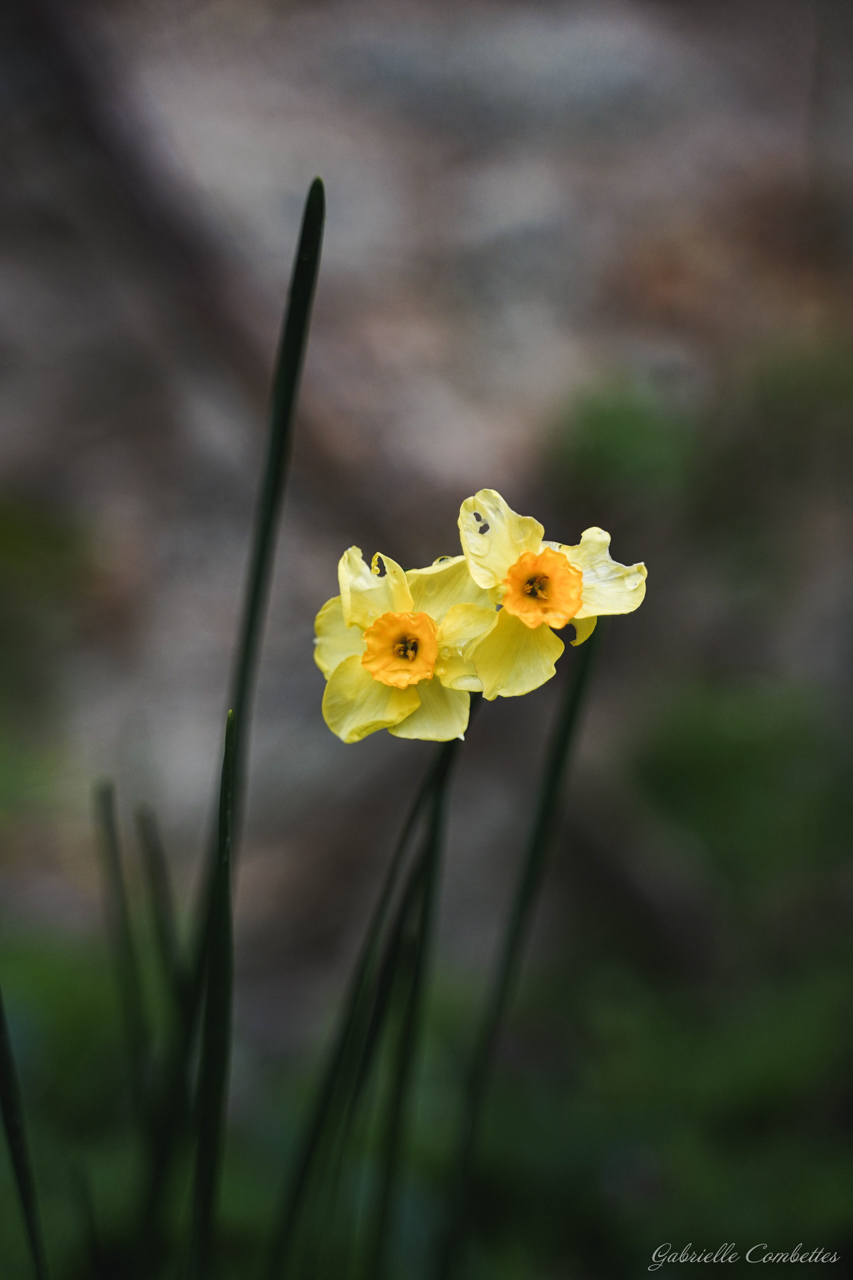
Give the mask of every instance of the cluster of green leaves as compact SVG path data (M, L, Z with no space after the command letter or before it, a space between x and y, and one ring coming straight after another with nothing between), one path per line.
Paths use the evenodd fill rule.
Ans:
M259 501L244 613L236 657L232 705L226 729L216 836L212 843L190 947L180 948L166 864L152 814L139 814L139 830L151 896L153 921L170 1013L162 1053L153 1034L125 882L124 863L112 789L107 783L96 792L106 906L125 1036L133 1116L137 1132L138 1190L127 1221L109 1241L104 1239L84 1171L79 1175L85 1246L79 1274L98 1278L116 1274L143 1277L182 1273L190 1280L202 1280L213 1271L216 1247L214 1235L223 1147L231 1042L231 1006L233 981L231 879L250 714L278 521L288 464L292 422L319 262L324 216L324 191L317 180L307 200L273 386L270 443ZM17 1070L6 1018L0 1001L0 1107L36 1280L47 1280L48 1265ZM189 1158L192 1168L188 1227L175 1237L176 1166Z

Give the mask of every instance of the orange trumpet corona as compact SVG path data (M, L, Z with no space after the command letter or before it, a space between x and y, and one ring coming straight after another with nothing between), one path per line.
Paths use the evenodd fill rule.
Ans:
M531 629L544 625L557 629L563 628L582 606L583 572L570 563L565 555L550 548L544 548L538 553L526 552L511 566L503 583L505 590L502 600L503 608Z

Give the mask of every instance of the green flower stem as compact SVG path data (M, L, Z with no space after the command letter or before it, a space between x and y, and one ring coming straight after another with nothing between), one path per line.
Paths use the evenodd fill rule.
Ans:
M218 834L218 855L211 904L211 922L206 968L205 997L196 1114L198 1131L193 1199L192 1228L188 1280L206 1280L211 1273L216 1202L222 1160L230 1058L233 987L233 927L231 890L236 759L235 719L232 711L228 714L220 791Z
M36 1280L47 1280L48 1273L34 1178L26 1135L19 1081L13 1055L2 996L0 991L0 1103L16 1186L20 1202Z
M374 1280L381 1280L387 1273L388 1239L392 1222L392 1210L400 1159L404 1126L414 1064L423 1018L423 994L433 932L433 922L447 807L447 784L458 747L458 740L448 744L441 758L442 768L437 781L421 870L423 882L419 916L413 941L412 972L393 1072L392 1092L384 1141L382 1181L367 1274Z
M366 1203L359 1209L353 1201L341 1208L339 1198L348 1159L353 1153L353 1136L359 1121L367 1120L367 1133L374 1127L366 1113L381 1111L385 1097L396 1093L405 1020L413 999L413 968L423 936L422 926L425 886L430 877L433 842L429 833L423 848L410 870L400 902L393 916L375 976L365 994L364 1030L356 1029L353 1036L352 1066L342 1076L339 1104L341 1119L334 1113L327 1126L327 1145L317 1179L317 1203L312 1203L312 1223L309 1234L320 1224L320 1239L310 1242L320 1246L320 1257L301 1272L314 1280L337 1280L338 1275L354 1275L359 1252L361 1220L369 1210ZM390 1091L383 1090L381 1077L382 1049L386 1034L393 1040ZM322 1252L328 1221L348 1223L342 1240L333 1240L331 1251ZM387 1153L387 1132L391 1116L385 1115L386 1144L382 1154ZM395 1028L394 1021L402 1008L404 1016ZM374 1114L375 1124L382 1128L382 1121Z
M500 1028L518 977L534 908L559 815L559 804L564 777L601 628L601 622L580 650L573 680L567 681L553 733L536 814L524 860L520 868L502 944L475 1043L467 1077L464 1108L457 1142L451 1179L452 1195L448 1224L437 1271L437 1280L451 1280L464 1236L470 1174Z
M112 943L128 1047L134 1104L139 1122L145 1127L148 1120L148 1104L146 1094L146 1083L150 1038L143 998L142 986L133 934L122 865L121 852L115 808L115 792L112 782L105 781L97 786L94 799L97 825L99 830L108 928Z
M174 898L167 860L156 816L153 810L141 805L136 812L136 821L143 864L148 884L151 912L160 963L167 988L176 1008L183 1011L186 998L186 982L181 964Z
M267 1274L270 1280L279 1280L289 1263L297 1230L306 1216L310 1184L326 1144L337 1139L351 1127L355 1104L366 1082L385 1021L400 949L401 935L421 869L420 858L412 868L400 897L400 884L412 837L425 811L443 794L457 743L444 743L426 774L405 823L393 855L357 961L349 985L337 1033L331 1049L291 1179L284 1196L273 1241Z

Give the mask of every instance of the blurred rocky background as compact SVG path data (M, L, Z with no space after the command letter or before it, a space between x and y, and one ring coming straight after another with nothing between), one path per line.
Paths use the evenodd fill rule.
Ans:
M234 1099L245 1177L233 1189L233 1259L293 1131L303 1070L329 1018L392 839L431 750L381 735L345 748L324 727L311 645L313 614L336 589L336 559L352 542L414 566L455 550L459 502L486 485L567 542L592 523L611 529L616 559L649 564L649 597L638 615L607 625L571 795L517 1019L506 1039L482 1179L478 1274L491 1277L633 1276L661 1241L764 1239L853 1247L851 744L853 324L853 17L833 0L742 0L456 3L439 0L6 0L0 24L0 958L45 1144L94 1142L103 1198L127 1157L94 1117L110 1088L110 998L90 816L92 780L115 778L132 855L134 805L156 805L185 902L208 829L276 337L304 195L317 172L328 185L328 225L253 731L250 802L238 897L240 981ZM534 799L557 680L526 699L485 706L469 737L455 795L442 918L434 1059L423 1108L441 1131L460 1051ZM422 1145L413 1250L437 1164L429 1132Z

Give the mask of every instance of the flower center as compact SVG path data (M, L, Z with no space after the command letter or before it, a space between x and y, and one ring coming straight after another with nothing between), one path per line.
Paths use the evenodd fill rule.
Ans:
M547 576L539 575L530 578L524 585L522 589L525 594L543 600L548 598L548 586L549 580Z
M562 628L581 608L583 579L582 571L570 563L564 554L548 547L537 553L525 552L510 568L503 582L504 592L502 603L504 609L532 629L544 624L557 629Z
M401 689L432 677L438 652L436 623L427 613L387 613L380 616L364 633L365 652L360 661L376 681Z
M411 662L417 657L418 647L418 641L416 637L411 635L404 635L394 646L394 652L397 657L404 658Z

